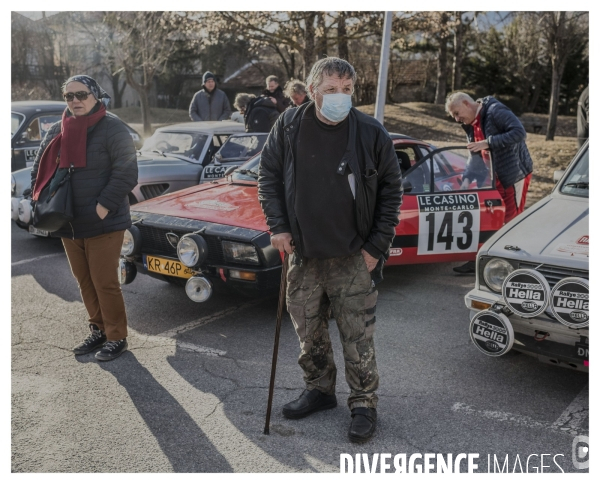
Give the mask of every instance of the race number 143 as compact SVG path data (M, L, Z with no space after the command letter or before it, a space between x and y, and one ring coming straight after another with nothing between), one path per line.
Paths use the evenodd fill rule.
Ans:
M428 197L428 199L419 200L419 230L418 255L438 254L462 252L476 252L478 247L480 226L480 214L477 194L472 194L472 203L455 203L451 196Z

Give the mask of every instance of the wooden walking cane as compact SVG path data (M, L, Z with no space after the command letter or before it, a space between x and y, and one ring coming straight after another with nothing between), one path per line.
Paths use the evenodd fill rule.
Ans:
M275 337L273 352L271 373L269 389L268 401L266 419L264 430L265 435L269 435L269 428L272 405L277 359L281 324L286 295L288 261L288 253L284 251L284 259L282 265L282 271L278 306L277 315Z

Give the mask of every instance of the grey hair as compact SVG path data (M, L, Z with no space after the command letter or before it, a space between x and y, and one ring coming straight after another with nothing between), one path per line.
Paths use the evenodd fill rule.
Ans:
M271 75L266 78L266 85L268 89L268 86L269 82L273 81L279 84L279 80L277 76L273 75Z
M299 94L307 94L306 85L302 81L295 79L290 79L286 84L284 90L285 95L289 97L294 93Z
M451 107L456 104L466 100L470 103L474 103L475 102L471 96L463 92L457 91L458 92L453 92L448 95L446 99L445 105L445 109L448 114L451 115Z
M235 98L234 103L234 107L240 111L247 106L251 99L257 97L253 94L245 93L238 93Z
M336 74L343 79L351 79L353 83L356 83L357 75L353 66L345 60L337 57L327 57L317 61L312 67L310 72L306 80L306 85L308 88L313 87L313 89L319 87L323 80L323 75L331 76ZM309 88L308 94L311 99L313 98Z

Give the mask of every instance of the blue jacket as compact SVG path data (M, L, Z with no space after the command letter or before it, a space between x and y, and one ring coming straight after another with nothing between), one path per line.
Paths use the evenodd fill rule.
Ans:
M494 170L503 187L509 187L523 179L533 171L533 163L525 142L526 132L521 122L511 110L492 96L488 96L476 101L482 104L481 114L481 127L491 151ZM468 142L474 142L474 134L472 125L462 125L467 135Z

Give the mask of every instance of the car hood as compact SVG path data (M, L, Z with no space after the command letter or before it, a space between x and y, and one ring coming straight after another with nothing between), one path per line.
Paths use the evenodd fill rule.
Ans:
M138 167L138 183L177 181L188 181L191 179L198 180L202 169L202 165L198 163L189 162L180 159L169 157L153 157L142 155L137 157Z
M520 217L507 225L490 240L490 245L486 244L489 255L534 262L585 269L589 268L589 199L562 195L556 196L552 195L542 200L525 212L523 218ZM506 246L520 247L519 251L505 249Z
M256 184L234 184L230 182L223 182L219 183L208 183L182 190L139 203L132 207L132 211L143 212L222 224L263 231L268 230L258 197Z

